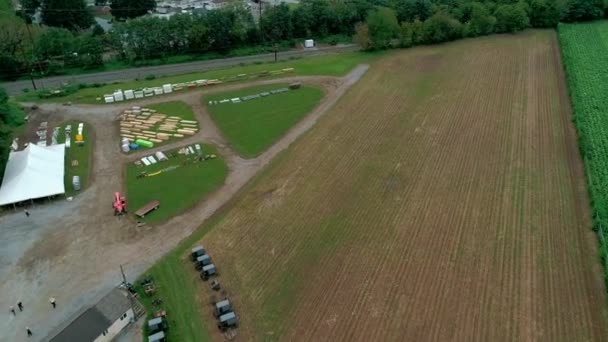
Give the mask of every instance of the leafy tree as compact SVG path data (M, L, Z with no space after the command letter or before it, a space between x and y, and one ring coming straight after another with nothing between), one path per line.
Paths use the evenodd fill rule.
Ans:
M75 49L75 37L69 30L61 28L50 28L39 36L35 44L35 51L38 58L43 60L57 58L63 58L76 52Z
M211 48L220 52L227 52L228 50L236 45L231 30L233 24L230 16L227 10L222 9L209 12L206 17L206 21L209 28L209 39Z
M80 36L77 42L78 47L77 51L78 57L78 65L83 67L86 69L90 69L98 67L103 65L103 49L102 44L99 38L91 34L86 34L88 35Z
M455 12L460 14L460 18L458 18L464 25L463 32L463 36L471 37L485 35L489 34L493 32L496 24L496 18L492 16L486 6L478 2L471 2L460 8L460 12Z
M293 27L289 9L285 3L281 3L279 6L275 6L266 11L260 22L261 31L262 31L265 38L273 42L277 42L283 40L288 39L292 37Z
M358 23L355 27L355 34L352 40L357 44L364 50L371 50L373 46L371 36L368 25L364 23Z
M496 32L500 33L509 32L511 33L519 31L529 27L530 21L525 8L521 3L516 3L518 4L502 5L498 6L494 14L496 18Z
M604 11L604 5L603 0L568 0L566 5L567 9L564 16L564 21L572 22L577 21L582 21L593 20L598 19L603 17Z
M93 26L92 33L94 36L100 36L105 34L105 30L98 24L96 24Z
M366 20L372 43L372 48L377 49L381 49L389 47L391 45L391 41L399 36L400 28L395 13L392 9L384 7L380 7L375 10L370 11Z
M397 14L398 21L406 21L410 22L416 19L423 21L429 18L433 14L432 7L433 6L430 0L396 0L393 6Z
M413 23L407 22L402 22L400 26L400 41L401 47L407 48L413 46L414 42L413 37Z
M8 96L5 90L0 87L0 181L3 176L6 164L8 159L9 149L12 142L14 128L24 123L24 112L17 106L8 102Z
M47 25L50 26L60 27L75 31L86 29L93 25L94 21L92 16L87 9L84 0L43 0L41 5L42 9L42 22Z
M562 15L562 10L557 2L550 0L532 0L530 3L530 23L532 27L545 28L556 27L559 22Z
M23 59L23 52L26 46L26 36L25 25L18 20L15 20L6 18L4 19L0 19L0 74L3 79L11 80L17 78L24 67L26 63Z
M462 24L457 20L446 13L442 12L438 12L424 22L423 39L425 43L437 43L454 40L462 37Z
M111 0L110 5L112 14L115 18L120 19L124 19L135 18L144 15L156 7L156 0Z
M192 23L190 34L188 36L188 52L203 52L208 51L210 47L209 40L209 30L205 22L195 17Z

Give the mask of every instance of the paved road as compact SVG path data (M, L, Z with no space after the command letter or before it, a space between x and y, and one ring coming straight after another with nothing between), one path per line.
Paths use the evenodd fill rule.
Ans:
M57 76L34 80L38 88L55 88L66 82L83 83L87 84L96 83L108 83L117 81L130 80L137 78L142 78L148 75L165 76L183 74L227 67L242 64L240 63L268 62L274 60L274 54L270 53L257 55L211 60L176 64L126 69L114 71L102 72L79 75ZM293 50L278 53L277 59L284 60L294 57L308 57L331 53L353 51L359 49L353 45L340 45L338 46L306 50ZM10 95L19 95L24 88L33 89L30 80L22 80L13 82L5 82L2 85Z

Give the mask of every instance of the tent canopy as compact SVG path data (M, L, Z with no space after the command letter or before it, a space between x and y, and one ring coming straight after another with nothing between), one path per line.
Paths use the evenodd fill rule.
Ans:
M62 144L45 147L38 146L34 144L29 144L27 148L21 151L10 153L0 191L0 206L17 202L65 193L64 180L64 165L65 145Z

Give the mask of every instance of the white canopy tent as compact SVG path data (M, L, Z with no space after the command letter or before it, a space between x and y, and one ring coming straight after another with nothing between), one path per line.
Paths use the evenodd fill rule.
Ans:
M64 165L65 145L61 144L44 147L38 146L34 144L29 144L27 148L21 151L10 153L0 191L0 206L13 203L65 193L64 180Z

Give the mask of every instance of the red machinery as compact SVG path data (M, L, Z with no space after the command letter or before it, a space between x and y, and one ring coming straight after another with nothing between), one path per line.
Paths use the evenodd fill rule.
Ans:
M127 212L126 200L125 197L121 196L119 192L115 192L113 205L114 211L114 215L116 216L126 214Z

